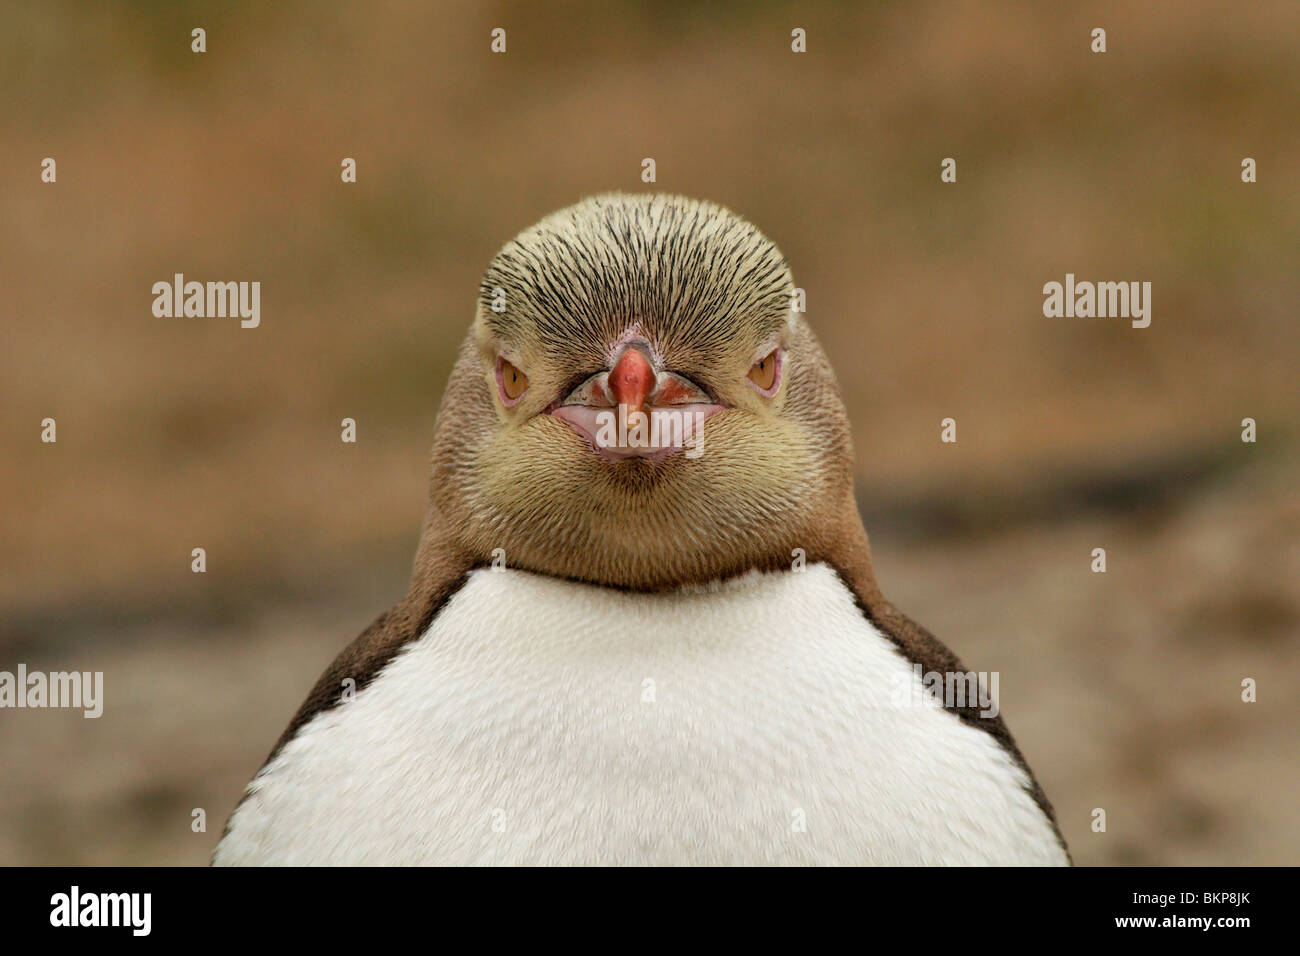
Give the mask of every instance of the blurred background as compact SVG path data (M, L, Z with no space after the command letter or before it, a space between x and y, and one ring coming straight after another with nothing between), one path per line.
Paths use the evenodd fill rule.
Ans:
M105 712L0 711L0 864L205 863L238 796L327 662L404 591L422 516L433 418L485 264L505 241L546 213L596 191L654 189L716 199L752 220L783 248L839 376L854 426L861 502L884 591L977 669L1001 671L1002 707L1081 864L1286 864L1299 860L1300 403L1297 399L1300 220L1300 10L1294 2L1093 4L961 3L582 3L557 5L129 2L94 6L54 0L0 11L0 496L0 670L103 670ZM197 280L260 280L261 328L243 331L234 319L154 318L151 285L178 272ZM1042 316L1044 282L1080 279L1152 282L1152 323ZM957 419L958 444L939 442L940 419ZM507 29L507 54L489 53L491 28ZM1091 28L1106 28L1108 53L1089 52ZM957 184L940 184L942 158L957 159ZM1241 703L1242 678L1259 681L1258 703ZM57 445L39 441L44 417L57 419ZM656 159L658 184L640 182L642 158ZM340 182L342 158L357 159L358 182ZM807 54L790 52L792 28L807 30ZM342 418L357 420L357 444L340 442ZM192 548L207 549L207 573L190 572ZM45 156L57 159L57 184L39 181ZM1094 547L1107 549L1108 573L1090 572ZM1241 442L1242 418L1258 421L1258 443ZM207 30L207 53L190 52L192 28ZM1258 161L1258 184L1240 181L1246 156ZM1107 810L1107 832L1089 829L1096 807ZM206 810L207 832L191 832L193 809Z

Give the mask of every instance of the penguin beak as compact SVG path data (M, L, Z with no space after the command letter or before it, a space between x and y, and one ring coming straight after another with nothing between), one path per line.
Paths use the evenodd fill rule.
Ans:
M609 369L590 376L548 412L565 421L606 460L616 461L639 457L660 460L685 450L689 457L697 457L703 448L703 423L726 407L713 401L703 388L682 375L657 369L646 342L636 341L626 344L614 357Z

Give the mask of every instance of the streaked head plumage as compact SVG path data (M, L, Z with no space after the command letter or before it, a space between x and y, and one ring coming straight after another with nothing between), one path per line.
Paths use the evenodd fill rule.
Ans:
M827 524L851 499L851 455L846 417L828 363L802 316L792 309L794 283L781 252L756 227L717 204L672 196L606 194L554 213L510 241L491 262L482 281L475 320L451 379L439 419L434 459L433 505L445 515L460 547L482 561L501 548L508 566L617 586L656 589L788 564L791 552L834 532ZM681 412L700 429L684 445L609 445L593 436L594 422L621 406L648 413Z

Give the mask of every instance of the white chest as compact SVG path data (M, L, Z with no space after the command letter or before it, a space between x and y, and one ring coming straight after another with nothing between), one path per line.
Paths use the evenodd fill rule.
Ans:
M910 664L865 620L836 574L822 565L800 574L751 575L708 590L662 595L629 594L517 572L476 571L422 638L408 645L355 699L317 716L262 770L217 851L216 863L458 864L898 864L1065 863L1049 823L1025 790L1026 775L994 740L918 694L899 701L899 682L915 681Z

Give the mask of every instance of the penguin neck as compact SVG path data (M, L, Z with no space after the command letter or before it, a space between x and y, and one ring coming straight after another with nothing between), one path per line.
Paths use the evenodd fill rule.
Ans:
M763 556L720 574L696 575L683 574L663 586L651 588L630 588L623 584L565 574L562 569L521 566L516 568L565 580L629 591L669 591L710 585L755 572L793 570L795 566L823 563L834 569L867 609L873 611L886 605L874 575L869 540L850 490L835 511L815 518L804 540L776 543ZM414 564L408 595L389 615L407 626L417 626L451 595L471 570L480 567L512 567L506 555L477 553L463 544L457 537L431 495Z

